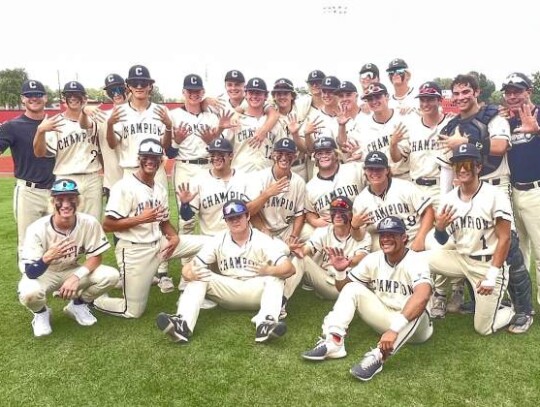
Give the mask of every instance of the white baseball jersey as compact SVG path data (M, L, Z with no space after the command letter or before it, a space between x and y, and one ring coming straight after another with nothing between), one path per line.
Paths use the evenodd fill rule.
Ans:
M313 140L317 140L319 138L324 136L334 138L332 139L337 139L338 131L339 126L337 121L336 116L331 116L326 113L321 109L320 110L312 106L307 115L305 122L321 122L319 130L315 131L312 135ZM304 130L302 127L299 133L304 134Z
M140 112L133 108L129 102L118 107L123 115L125 115L124 120L115 124L113 128L119 143L118 149L120 166L124 168L135 168L139 166L138 159L138 149L141 141L147 138L153 138L161 142L162 137L165 132L165 125L160 121L156 110L159 106L151 102L146 110Z
M316 263L320 265L322 269L327 269L330 265L328 256L324 249L328 247L343 249L344 255L351 258L362 252L369 253L371 249L371 237L367 232L361 241L355 240L350 234L343 240L337 238L334 232L334 225L332 224L325 227L317 228L314 231L311 237L304 243L312 249L312 257Z
M237 113L236 108L232 104L227 94L225 93L223 94L222 94L217 98L219 102L220 102L224 105L224 109L227 114L233 113ZM248 108L249 106L246 99L244 98L238 107L243 111L245 112Z
M110 195L105 211L105 215L117 219L137 216L144 210L145 206L156 207L160 205L166 209L166 214L162 221L169 220L169 213L168 194L166 189L156 181L153 188L144 183L133 174L119 181L111 188ZM133 242L142 243L150 243L155 242L160 239L162 235L159 222L152 222L137 225L126 230L114 232L117 238Z
M306 212L318 213L320 217L330 215L330 204L333 199L338 196L346 196L353 201L356 197L364 189L365 183L363 168L362 164L355 162L340 164L337 172L332 178L324 179L318 174L311 179L306 185L306 193L305 208Z
M77 121L71 120L62 115L59 116L63 119L59 122L61 126L59 131L46 132L45 137L49 156L55 156L55 166L53 172L56 176L63 176L73 174L85 174L97 172L101 169L101 164L98 158L100 150L97 134L97 127L95 126L87 130L83 130Z
M369 254L355 267L348 273L348 277L353 281L358 281L368 286L385 305L390 308L397 311L401 311L413 293L414 288L419 284L426 283L433 285L430 275L430 271L427 263L425 257L420 253L408 250L403 258L400 262L393 266L389 264L383 251L379 251Z
M292 173L288 190L272 197L267 200L263 207L259 212L266 222L273 235L278 234L292 224L297 216L301 216L304 212L305 188L305 182L298 174ZM269 168L257 172L252 175L247 194L249 200L253 200L257 197L273 183L277 181L273 172L273 168Z
M421 116L412 118L407 122L408 130L408 142L410 176L414 180L421 178L440 178L440 163L438 159L443 153L443 149L439 141L440 130L447 124L450 119L446 114L439 123L435 127L431 128L425 125Z
M373 115L366 117L361 115L357 124L358 128L359 138L360 145L363 151L362 156L365 158L370 151L378 151L383 152L388 158L390 167L394 176L399 176L409 171L408 157L409 153L407 139L408 135L397 144L402 156L402 160L398 162L393 162L390 152L390 145L391 137L397 126L401 123L409 128L409 117L402 115L395 109L389 120L383 123L377 122Z
M420 226L420 219L422 214L429 206L432 198L424 196L418 188L412 182L394 178L390 178L387 190L380 196L374 194L368 185L356 198L353 205L353 212L355 215L364 212L370 214L374 222L367 227L367 231L371 234L373 239L377 233L377 226L381 220L389 216L395 216L403 220L406 226L410 244L413 241Z
M267 235L255 229L250 228L250 235L249 239L243 246L239 246L232 238L228 230L213 237L211 241L204 246L196 256L197 260L208 266L214 263L217 264L220 274L242 280L258 277L258 274L245 268L246 265L254 266L266 264L271 265L276 265L287 258L288 254L284 251L285 245L279 243Z
M479 189L469 202L462 201L460 197L459 188L455 188L441 198L441 210L446 205L452 205L456 210L455 219L447 228L447 232L455 243L458 253L468 255L493 255L498 241L495 232L495 225L498 217L511 222L512 218L511 204L509 198L501 189L481 181Z
M183 123L187 125L188 135L179 145L175 142L173 136L172 147L178 149L178 153L175 159L180 160L190 160L204 158L208 158L208 153L206 149L207 144L196 132L202 130L207 126L213 128L217 127L219 121L215 114L208 112L202 112L199 114L193 114L182 108L173 109L169 114L174 127L178 126Z
M390 108L403 109L409 109L409 108L413 109L411 113L415 113L418 109L418 100L416 97L415 87L410 87L405 95L401 97L396 97L394 93L390 96L388 104Z
M104 122L95 122L94 124L97 128L98 139L103 162L103 186L109 188L122 178L123 174L123 170L119 165L119 154L118 149L111 149L108 144L107 139L107 121L113 111L112 110L102 111L105 117Z
M281 126L278 122L272 130L268 132L261 146L257 148L253 148L248 145L249 140L253 137L257 129L265 123L267 116L263 115L259 118L252 116L245 115L239 115L238 127L227 130L225 137L232 145L235 153L232 163L232 167L248 173L272 166L271 155L273 151L273 144L280 139L285 137Z
M197 194L190 203L194 212L199 214L199 222L201 234L212 236L227 229L222 210L224 203L232 199L246 200L247 178L245 174L237 170L233 170L233 174L230 179L226 181L212 175L211 170L206 170L205 172L195 177L190 183L190 191Z
M78 262L83 256L88 257L98 256L110 248L110 245L100 223L93 216L83 213L76 213L76 219L75 226L69 233L65 234L55 229L52 220L52 215L45 216L32 223L28 228L26 235L21 257L22 264L29 264L42 258L46 251L53 245L66 239L73 240L73 245L65 256L59 259L53 260L48 266L47 271L63 271L78 266Z

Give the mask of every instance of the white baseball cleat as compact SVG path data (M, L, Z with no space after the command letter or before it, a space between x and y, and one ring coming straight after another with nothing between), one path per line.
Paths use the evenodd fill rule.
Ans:
M338 341L334 340L333 335L328 335L327 339L320 337L314 348L301 354L304 359L315 361L321 361L327 359L336 359L345 357L347 353L345 349L343 337Z
M200 308L203 309L212 309L216 307L217 307L218 304L215 302L209 299L205 298L202 303Z
M431 300L432 301L431 308L429 312L432 318L441 319L445 317L447 310L447 302L446 297L441 295L433 294Z
M50 308L46 307L46 310L40 313L34 313L34 317L32 321L32 325L34 336L38 337L50 335L52 333L52 329L50 323L50 317L51 315Z
M164 277L159 278L158 286L160 289L162 293L168 293L173 292L175 288L173 282L172 278L167 276L162 276Z
M82 326L90 326L96 324L97 320L92 314L89 309L87 304L81 304L77 305L71 300L67 306L65 306L63 310L65 314L74 319L75 319L78 324Z

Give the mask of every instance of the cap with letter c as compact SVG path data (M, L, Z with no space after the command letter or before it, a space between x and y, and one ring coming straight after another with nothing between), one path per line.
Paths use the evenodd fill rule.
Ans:
M183 89L190 90L200 90L204 89L202 78L199 75L195 74L188 74L184 79L183 85Z
M480 151L476 145L470 143L466 143L458 146L453 150L453 155L449 160L453 163L460 161L473 159L477 161L481 161L482 157Z
M207 151L211 153L212 152L218 152L231 153L233 152L233 148L230 142L226 139L219 137L210 142L207 147Z
M245 83L245 78L243 74L238 70L231 70L226 73L225 78L225 82Z
M105 84L104 89L106 89L110 87L119 86L125 86L125 82L123 78L120 75L113 73L106 76L105 80Z
M43 84L40 82L36 80L28 80L24 82L22 86L21 93L23 95L35 93L39 93L46 94L45 88Z

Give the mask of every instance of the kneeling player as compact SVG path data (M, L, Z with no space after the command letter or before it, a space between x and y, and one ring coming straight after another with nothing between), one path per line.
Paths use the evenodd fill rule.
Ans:
M406 248L407 239L406 228L402 220L393 215L382 220L377 227L381 250L368 255L346 275L345 271L338 272L336 276L336 287L341 291L332 311L325 318L323 324L323 336L313 349L301 354L305 359L319 361L329 358L341 358L347 356L343 339L356 310L364 321L382 335L376 348L366 353L361 361L350 369L351 374L359 380L366 381L382 370L384 362L407 342L422 343L431 337L433 330L426 308L432 291L432 283L429 270L421 254ZM336 270L344 270L349 262L340 250L333 250L330 255L338 257L334 262Z
M157 326L175 342L187 342L195 327L203 300L206 296L224 308L235 310L260 310L253 320L257 324L255 342L263 342L285 335L287 325L277 320L280 313L285 279L294 274L295 270L283 249L284 245L279 245L270 237L250 226L248 208L242 200L230 200L223 206L223 215L227 224L228 230L215 236L210 243L206 244L196 256L191 264L185 266L181 272L188 283L178 303L177 313L170 315L161 312L157 318ZM209 268L214 264L219 271L215 273Z
M83 213L77 213L78 197L79 193L76 183L69 179L58 179L53 185L51 192L54 214L43 217L30 225L27 231L21 258L21 268L24 274L18 285L19 301L34 313L32 324L35 337L48 335L52 332L50 321L50 310L46 305L46 295L58 289L62 298L71 300L64 310L66 314L76 320L79 325L90 326L98 322L87 306L97 297L114 287L119 278L119 273L116 269L101 264L102 258L101 254L108 249L110 245L100 224L93 216ZM84 253L86 259L82 265L78 262Z

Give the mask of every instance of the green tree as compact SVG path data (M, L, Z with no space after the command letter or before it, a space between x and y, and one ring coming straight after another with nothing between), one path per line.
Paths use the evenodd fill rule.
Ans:
M86 88L87 95L89 100L95 100L104 103L109 101L109 99L105 93L106 92L101 89L91 88Z
M151 101L154 103L163 103L165 100L164 96L160 92L158 87L154 85L153 90L151 94Z
M45 88L48 100L47 99L46 107L50 107L56 103L59 103L60 100L58 95L58 91L52 89L45 85Z
M443 78L437 77L432 80L440 86L442 90L451 90L451 84L453 80L453 78Z
M531 99L534 104L540 105L540 71L538 71L532 74L533 86L532 92Z
M503 103L503 99L504 100L502 91L497 90L495 91L494 91L488 101L491 104L495 104L500 105Z
M0 71L0 106L7 106L10 108L20 107L21 100L20 99L21 88L24 81L28 80L28 74L24 68L17 68L13 69L7 69Z
M488 79L485 74L474 71L468 73L475 76L479 82L480 92L479 99L478 97L479 102L483 102L488 103L492 94L496 89L494 82Z

